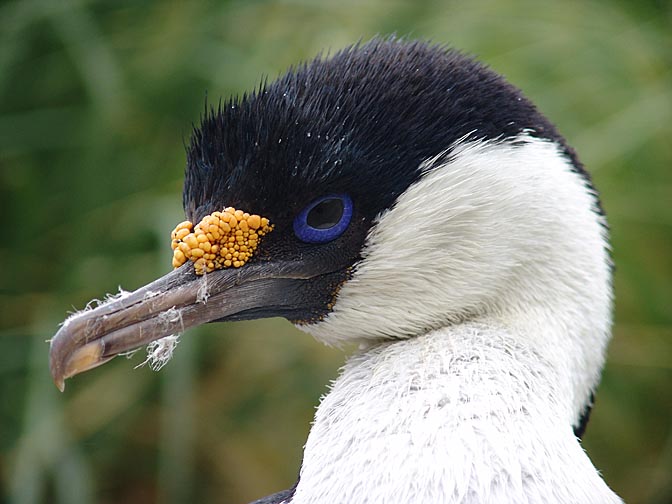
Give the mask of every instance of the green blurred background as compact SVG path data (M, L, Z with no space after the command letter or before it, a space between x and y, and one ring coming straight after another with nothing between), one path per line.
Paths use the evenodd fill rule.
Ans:
M18 503L245 502L293 484L315 405L344 359L342 352L324 347L283 320L208 326L185 334L173 360L160 372L134 368L144 357L122 358L69 382L65 394L59 394L48 376L47 343L66 313L121 287L131 290L170 270L169 232L182 217L180 192L185 158L184 145L208 95L210 102L255 87L262 76L275 77L290 64L377 34L391 33L449 43L477 56L519 86L559 127L593 173L612 226L616 276L616 324L608 362L584 445L610 485L630 503L668 503L672 501L672 21L669 2L497 0L446 1L137 1L38 0L0 3L0 210L6 235L0 251L0 500Z

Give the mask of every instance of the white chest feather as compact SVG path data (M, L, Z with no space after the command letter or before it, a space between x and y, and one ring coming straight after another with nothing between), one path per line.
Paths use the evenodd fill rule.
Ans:
M559 390L554 385L558 381L553 366L525 348L517 346L509 335L486 323L471 323L448 330L440 330L414 339L375 346L351 358L319 408L306 446L300 482L292 503L493 503L615 503L620 501L607 487L574 437Z

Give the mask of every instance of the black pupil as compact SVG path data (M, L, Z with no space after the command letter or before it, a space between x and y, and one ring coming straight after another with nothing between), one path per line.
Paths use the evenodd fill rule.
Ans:
M344 208L343 201L338 198L331 198L321 202L312 209L310 211L307 216L307 224L311 227L318 229L328 229L338 224L343 214Z

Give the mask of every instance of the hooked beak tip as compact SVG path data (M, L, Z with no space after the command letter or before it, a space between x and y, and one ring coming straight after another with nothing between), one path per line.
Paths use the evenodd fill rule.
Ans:
M65 362L60 362L52 360L51 367L51 371L54 382L57 388L62 392L65 390L65 380L85 371L92 369L103 364L113 357L103 357L105 347L103 339L92 341L77 349L69 356Z

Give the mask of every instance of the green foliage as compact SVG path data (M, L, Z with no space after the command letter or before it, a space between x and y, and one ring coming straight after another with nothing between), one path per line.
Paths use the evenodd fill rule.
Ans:
M208 95L209 102L255 87L263 75L273 78L290 64L377 34L390 33L445 42L478 56L523 89L565 134L595 178L612 226L617 298L616 323L608 364L584 445L610 485L630 503L663 503L672 501L672 138L671 12L665 2L488 0L466 2L418 1L143 1L27 0L0 4L0 206L6 237L0 250L0 496L15 502L244 502L293 484L315 404L344 358L341 352L324 348L282 320L205 327L185 334L173 360L161 373L132 369L143 357L118 360L70 382L64 396L49 381L46 343L68 311L121 286L131 290L170 270L169 232L182 217L180 195L185 143Z

